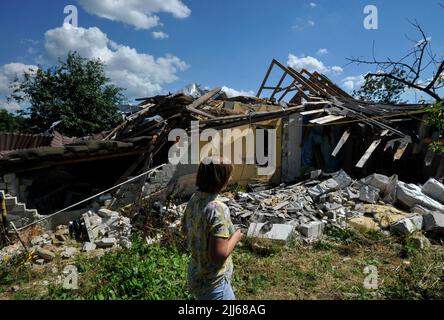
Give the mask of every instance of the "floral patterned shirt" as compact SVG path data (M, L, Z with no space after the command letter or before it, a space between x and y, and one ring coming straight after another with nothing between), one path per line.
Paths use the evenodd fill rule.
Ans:
M186 235L188 248L191 252L191 259L188 272L188 281L191 291L197 295L203 294L217 287L221 280L225 277L231 281L233 266L231 255L227 258L223 264L215 264L209 260L208 255L209 236L228 238L235 232L234 227L231 221L229 208L222 201L218 200L218 195L198 191L191 198L184 213L183 220L183 227Z

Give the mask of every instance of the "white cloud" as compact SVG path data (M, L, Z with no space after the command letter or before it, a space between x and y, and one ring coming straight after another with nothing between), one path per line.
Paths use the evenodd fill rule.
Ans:
M318 56L322 56L328 54L328 50L326 48L322 48L318 50L317 53Z
M313 27L315 26L315 22L312 20L308 20L308 24Z
M66 56L69 51L76 51L82 56L88 58L100 58L105 64L105 70L107 74L116 85L127 89L124 93L130 98L157 94L162 92L162 85L173 82L178 79L177 72L182 71L188 68L187 64L176 56L170 55L166 55L158 58L146 53L139 53L136 49L113 42L97 27L86 28L78 27L74 27L70 24L66 24L62 27L49 30L45 33L45 47L49 59L55 62L60 57Z
M10 86L12 81L16 79L20 80L23 79L23 74L26 72L32 73L36 71L38 67L34 65L26 65L22 63L10 63L4 65L0 67L0 108L3 108L9 111L16 111L21 108L19 104L15 102L9 102L5 99L13 92Z
M243 90L239 91L235 89L229 87L223 86L222 89L227 95L229 98L239 96L255 96L255 93L252 91L245 91Z
M309 3L310 7L314 8L318 5L316 3L312 2Z
M339 66L333 66L332 68L331 66L331 71L336 74L341 74L343 72L343 68Z
M298 71L305 69L310 72L319 71L317 72L324 73L328 73L329 69L323 64L323 62L315 58L310 56L306 56L298 57L292 54L289 54L287 64L294 69Z
M304 69L310 72L316 71L320 73L327 74L331 73L336 74L340 74L344 71L341 67L337 66L330 67L325 65L322 61L310 56L303 56L299 57L290 53L286 64L297 71Z
M180 0L99 0L78 0L79 4L89 13L114 21L119 21L133 26L137 29L149 29L161 25L160 18L155 13L163 12L170 13L177 18L186 18L191 14L191 10Z
M168 34L161 31L156 31L152 32L152 35L154 39L166 39L170 36Z
M361 74L362 75L354 76L349 76L343 79L342 82L343 87L351 91L354 90L359 90L365 82L364 76Z

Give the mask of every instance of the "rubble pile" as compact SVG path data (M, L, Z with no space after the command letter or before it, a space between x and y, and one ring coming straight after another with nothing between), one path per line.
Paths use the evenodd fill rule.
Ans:
M419 230L423 230L431 234L443 233L444 229L444 207L443 203L444 187L441 183L432 178L422 187L412 184L407 184L398 180L396 175L389 177L379 174L373 174L363 179L355 181L342 170L321 181L322 172L316 171L311 173L311 179L292 185L287 186L283 184L275 188L247 193L239 192L233 197L220 198L229 206L234 224L248 229L248 236L274 239L286 242L295 237L308 242L314 241L320 237L328 225L343 228L351 226L362 231L376 230L405 236Z
M96 212L90 210L82 215L80 219L69 222L69 225L59 225L54 231L50 230L46 230L39 235L32 238L26 245L29 252L32 254L34 264L44 264L53 260L58 255L63 259L69 259L74 257L79 251L88 252L98 249L127 248L131 248L131 232L132 226L129 218L123 216L118 212L109 210L105 208L101 208ZM0 263L5 262L25 251L20 241L15 243L0 250Z

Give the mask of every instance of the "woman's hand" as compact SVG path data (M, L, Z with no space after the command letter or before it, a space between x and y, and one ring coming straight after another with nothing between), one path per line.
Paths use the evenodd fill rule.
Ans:
M232 252L237 244L242 239L244 235L240 229L239 229L228 239L210 236L209 243L209 252L208 252L210 260L216 263L220 264L224 262Z
M236 244L237 243L243 239L244 235L245 234L243 234L241 229L239 229L233 234L232 238L233 236L236 240Z

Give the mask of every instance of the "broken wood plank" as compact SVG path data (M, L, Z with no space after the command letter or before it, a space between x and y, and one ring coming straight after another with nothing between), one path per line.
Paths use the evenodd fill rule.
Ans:
M208 113L204 112L200 110L198 110L190 106L186 106L186 108L189 112L198 114L202 116L206 117L210 119L215 119L218 118Z
M426 166L426 167L430 166L433 161L435 154L435 152L430 149L429 149L426 154L424 161L424 162Z
M197 108L209 100L214 96L219 93L222 89L221 87L218 87L210 91L204 95L195 100L194 102L187 106L187 108L195 109Z
M336 157L338 153L341 149L344 144L345 144L348 139L350 135L350 134L349 130L346 130L343 134L340 140L336 146L333 152L332 151L332 156L335 157Z
M381 143L381 139L373 141L369 148L367 150L356 165L356 167L361 168L363 167L370 157L374 151L379 145Z
M310 123L319 124L324 124L332 122L345 118L345 116L328 115L328 116L323 117L311 120L310 119Z
M400 144L394 156L393 162L394 161L398 160L401 158L405 151L407 147L412 141L410 136L401 140Z
M325 111L325 109L315 109L317 110L312 110L306 111L299 113L302 115L309 115L317 113L321 113Z

